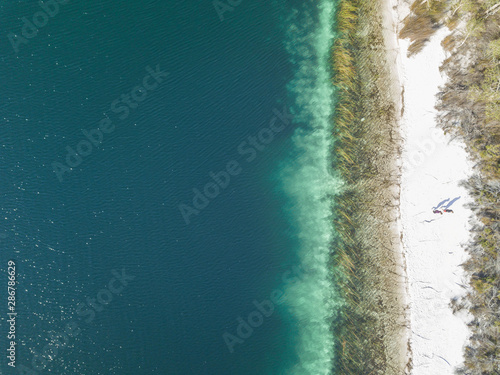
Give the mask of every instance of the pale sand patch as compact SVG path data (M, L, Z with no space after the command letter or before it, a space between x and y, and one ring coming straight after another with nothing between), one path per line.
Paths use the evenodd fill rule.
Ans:
M458 184L472 174L472 165L468 158L463 143L443 135L441 130L437 128L435 105L439 87L445 83L446 77L439 72L439 67L446 56L440 44L448 31L443 28L431 40L422 52L411 58L407 57L408 41L394 39L397 55L395 59L403 96L402 105L401 131L403 138L400 219L404 259L406 263L410 327L411 375L451 375L463 360L463 348L470 333L465 323L469 317L454 315L450 306L451 299L464 294L468 284L466 275L461 265L468 257L461 245L469 239L470 233L469 219L473 213L464 205L471 201L464 187ZM394 26L392 33L396 35L401 21L408 12L408 2L389 0ZM450 208L454 210L453 214L435 215L431 209L444 199L460 197Z
M404 315L403 320L407 329L400 334L398 345L400 349L399 356L395 365L399 370L400 374L409 374L411 370L410 327L409 302L409 294L407 278L407 264L403 247L402 239L401 204L401 185L402 161L401 154L396 163L397 172L399 176L399 183L397 187L397 196L399 197L397 219L395 229L397 231L399 240L395 244L399 255L396 259L401 277L397 280L402 286L397 290L402 296L402 303L404 306ZM391 1L381 1L382 7L381 11L382 17L383 35L386 52L386 62L389 72L391 83L388 88L393 98L396 108L396 113L398 117L396 121L399 127L401 126L401 118L404 112L404 107L402 86L400 80L400 74L399 53L397 33L398 22L395 16Z

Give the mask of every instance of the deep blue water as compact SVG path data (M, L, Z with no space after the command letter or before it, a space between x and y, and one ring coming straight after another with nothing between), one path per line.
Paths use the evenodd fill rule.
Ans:
M318 310L314 304L323 304L327 293L312 299L310 287L329 288L328 283L306 283L323 272L304 259L308 244L303 223L318 219L294 215L307 209L294 190L283 187L308 176L296 173L293 166L310 163L299 158L312 150L303 147L301 137L323 131L328 112L315 111L297 99L301 92L315 92L309 103L330 108L329 92L319 91L315 65L322 64L305 36L315 31L319 12L314 3L245 1L225 14L222 23L211 1L165 1L155 0L110 2L104 1L69 2L15 53L8 38L9 31L20 35L23 15L30 19L40 9L36 1L2 2L1 8L0 175L1 212L0 243L0 269L4 276L9 258L15 261L18 275L17 296L17 369L39 366L38 373L71 374L267 374L326 373L300 365L312 359L304 354L304 332L314 341L321 339L317 331L302 331L302 326L316 325L310 315L319 310L318 322L324 323L326 304ZM178 206L182 203L192 205L193 188L202 189L211 179L210 172L222 171L231 160L239 162L241 172L186 225ZM230 353L222 335L226 332L236 335L239 317L246 319L256 308L252 301L268 299L275 288L285 292L285 301ZM95 129L104 117L110 118L115 131L103 134L102 143L59 180L53 169L53 162L64 163L68 145L74 150L84 137L81 131ZM268 126L276 110L282 111L285 105L297 117L250 161L238 152L238 145ZM148 68L157 67L169 73L123 120L109 109L113 101L142 83ZM103 290L121 269L132 277L117 295ZM56 352L43 352L45 345L66 330L69 323L76 330ZM1 350L7 349L6 294L2 291L0 303ZM301 264L313 271L289 284L284 281ZM111 302L90 311L88 299L99 297L103 300L111 296ZM5 374L30 372L12 371L3 355L0 368ZM299 67L311 76L302 80ZM296 188L307 195L307 184ZM326 145L312 141L324 153ZM318 351L330 355L317 341ZM305 312L300 306L305 305L315 308ZM327 180L324 174L312 178Z

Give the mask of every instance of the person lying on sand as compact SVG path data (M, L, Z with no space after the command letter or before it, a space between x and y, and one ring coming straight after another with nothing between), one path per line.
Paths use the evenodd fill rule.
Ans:
M443 212L442 211L435 209L433 211L434 214L441 214L442 216Z
M447 209L442 210L446 213L454 213L453 210Z

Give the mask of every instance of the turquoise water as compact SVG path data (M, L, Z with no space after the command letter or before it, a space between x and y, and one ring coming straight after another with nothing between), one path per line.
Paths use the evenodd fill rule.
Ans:
M329 374L334 356L330 325L338 307L327 264L329 247L333 235L330 224L331 200L339 185L330 168L330 118L334 98L329 78L328 55L333 36L334 5L330 2L256 2L242 1L219 17L211 1L123 1L119 3L108 1L64 2L37 34L13 48L8 34L22 35L23 16L30 20L41 8L35 0L1 3L1 74L0 183L2 222L0 229L0 272L5 273L8 259L16 261L18 276L17 369L0 362L1 373L108 374ZM81 142L100 125L103 138L89 152ZM124 95L131 95L137 85L149 85L145 98L126 105ZM212 197L192 202L209 183ZM67 163L68 148L86 155ZM225 178L228 171L229 181L214 186L214 178ZM157 68L169 74L146 78ZM6 328L6 315L0 312L0 329ZM186 219L180 204L193 209ZM6 338L0 335L0 346L7 349Z
M292 136L292 147L291 156L285 161L281 174L283 189L289 199L287 207L294 226L294 230L298 244L297 251L301 263L308 272L304 279L288 288L287 293L290 297L289 308L297 323L298 329L298 346L299 360L288 373L293 374L329 374L332 367L333 353L333 337L330 329L335 313L339 309L338 300L332 280L331 271L328 267L330 248L332 241L332 223L331 210L332 198L340 186L339 177L334 176L331 166L332 127L331 120L334 99L333 90L330 80L329 58L333 34L334 7L332 1L321 1L318 6L316 18L306 9L296 9L288 21L286 48L295 66L295 76L287 86L294 101L292 109L297 123L301 125Z

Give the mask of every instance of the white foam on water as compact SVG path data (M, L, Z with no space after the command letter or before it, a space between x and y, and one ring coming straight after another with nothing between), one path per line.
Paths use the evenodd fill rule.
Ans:
M296 71L292 80L288 85L289 96L293 99L292 111L297 128L292 137L292 153L280 172L280 177L285 193L289 200L288 211L295 228L298 245L297 254L303 267L306 271L300 281L287 286L286 293L286 302L290 312L298 324L299 339L296 349L299 361L288 373L321 375L330 373L333 361L334 338L331 329L331 322L336 309L338 298L335 294L329 263L329 253L333 235L332 216L332 198L340 186L340 180L334 176L331 166L332 136L331 118L334 104L334 94L330 76L330 50L334 34L332 30L335 7L331 1L322 1L317 7L318 14L314 16L306 6L299 10L294 10L286 21L287 33L287 42L286 47Z

